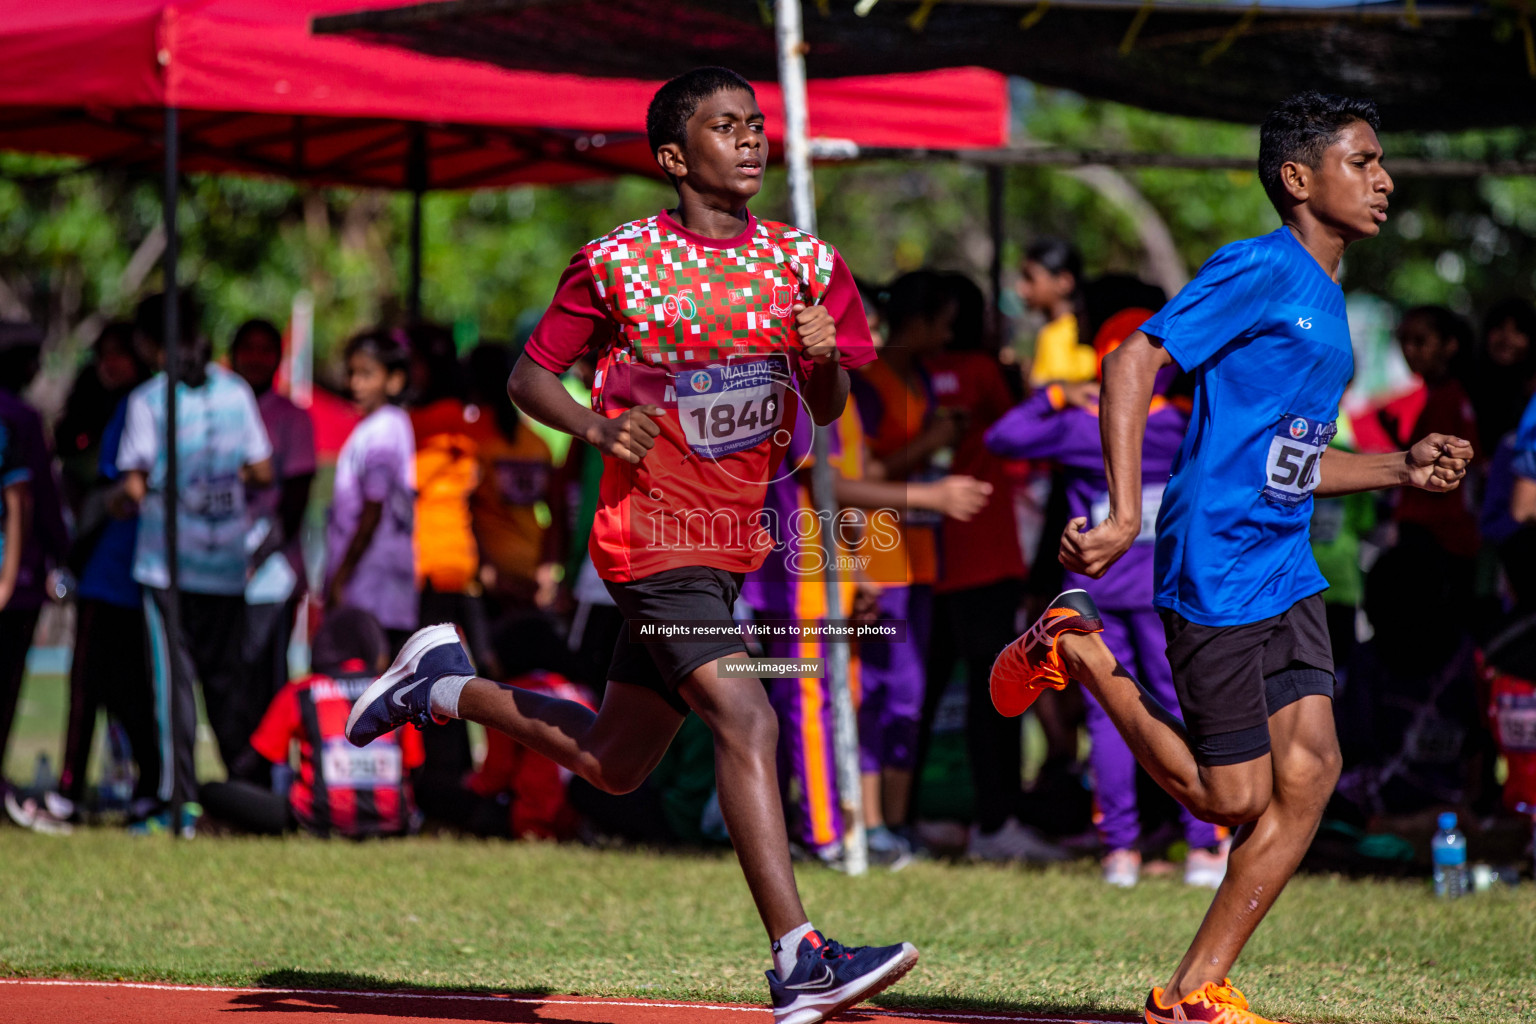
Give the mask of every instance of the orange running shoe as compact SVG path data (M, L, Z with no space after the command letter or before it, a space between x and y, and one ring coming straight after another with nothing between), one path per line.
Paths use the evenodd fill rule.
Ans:
M1102 619L1094 602L1086 590L1074 589L1062 593L1053 600L1040 618L1028 631L1005 648L996 659L990 675L990 691L995 708L1006 717L1015 717L1024 713L1047 687L1059 690L1064 688L1068 680L1065 668L1055 647L1056 638L1067 632L1086 634L1102 632Z
M1220 983L1209 982L1183 1000L1170 1006L1163 1006L1161 988L1154 988L1149 995L1145 1007L1144 1013L1146 1024L1181 1024L1185 1022L1211 1022L1215 1024L1276 1024L1251 1011L1245 997L1227 978Z

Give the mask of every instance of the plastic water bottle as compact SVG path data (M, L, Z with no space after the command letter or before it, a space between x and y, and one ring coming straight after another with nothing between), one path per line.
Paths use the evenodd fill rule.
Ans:
M98 790L98 812L125 812L132 799L134 780L131 747L125 728L114 718L109 717L107 728L107 756Z
M1443 811L1438 818L1438 829L1432 839L1432 854L1434 887L1436 895L1443 898L1455 898L1463 896L1469 891L1467 867L1467 848L1465 835L1458 830L1457 814Z
M49 758L46 753L39 753L36 760L32 788L39 795L57 789L57 779L53 772Z

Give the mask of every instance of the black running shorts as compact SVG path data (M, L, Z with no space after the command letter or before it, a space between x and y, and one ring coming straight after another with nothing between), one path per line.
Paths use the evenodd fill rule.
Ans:
M631 582L603 582L626 620L617 641L608 672L608 680L645 687L658 693L684 716L691 710L676 690L693 670L715 659L747 651L739 634L708 639L669 638L643 641L631 635L638 624L711 623L725 624L733 621L733 608L743 582L743 575L711 567L693 566L666 570Z
M1335 677L1324 603L1320 594L1302 600L1282 614L1253 623L1235 626L1214 627L1193 623L1166 609L1162 614L1173 681L1196 760L1208 766L1242 763L1260 758L1270 751L1268 717L1305 696L1317 694L1333 697Z

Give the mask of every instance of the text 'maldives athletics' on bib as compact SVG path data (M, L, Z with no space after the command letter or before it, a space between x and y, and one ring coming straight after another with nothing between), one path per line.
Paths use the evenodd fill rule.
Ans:
M794 472L783 460L799 415L808 415L800 393L811 368L794 329L794 304L825 305L836 324L841 364L850 370L876 358L864 311L852 274L830 245L794 227L748 217L744 231L733 239L712 239L690 232L665 213L626 224L581 249L563 275L554 299L529 341L524 354L545 369L560 374L588 351L599 355L592 405L611 419L640 404L663 408L656 445L637 466L607 455L590 543L594 567L604 579L624 583L682 566L708 566L742 574L759 567L773 543L761 522L765 492L775 474Z
M1195 374L1194 414L1172 471L1157 519L1155 603L1193 622L1210 626L1241 625L1281 614L1297 602L1328 588L1310 548L1309 527L1323 452L1334 434L1338 407L1354 369L1343 291L1285 226L1269 234L1233 243L1217 251L1183 290L1140 328L1160 341L1181 368Z

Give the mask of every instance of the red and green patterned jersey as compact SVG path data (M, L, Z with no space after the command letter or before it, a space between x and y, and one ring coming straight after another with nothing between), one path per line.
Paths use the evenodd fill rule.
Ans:
M741 235L715 240L689 231L664 212L626 224L581 249L563 275L554 300L527 344L527 357L558 374L589 351L599 358L593 389L594 408L612 418L637 405L652 404L664 409L656 445L637 466L606 455L590 550L596 570L605 579L624 583L675 567L703 565L745 573L760 566L773 542L759 521L768 482L795 469L781 464L798 415L805 413L799 387L810 371L793 326L795 304L825 305L835 322L842 365L852 368L874 361L875 352L857 287L848 269L831 245L791 226L748 218Z

